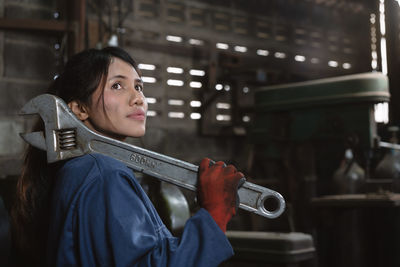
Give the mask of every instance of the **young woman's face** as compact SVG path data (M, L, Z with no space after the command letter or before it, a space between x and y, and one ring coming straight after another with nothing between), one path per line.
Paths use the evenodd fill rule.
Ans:
M98 87L91 97L91 104L88 108L88 112L89 118L84 122L88 127L105 135L117 139L122 140L129 136L132 137L140 137L145 134L146 114L148 106L143 91L143 82L133 66L126 62L118 58L113 58L109 66L108 73L105 83L105 89ZM104 91L104 107L101 95Z

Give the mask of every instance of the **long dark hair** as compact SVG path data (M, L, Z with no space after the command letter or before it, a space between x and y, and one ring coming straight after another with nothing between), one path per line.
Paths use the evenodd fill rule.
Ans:
M47 164L46 152L28 145L24 158L24 165L20 176L17 182L15 202L11 212L12 222L13 258L16 266L43 266L46 256L45 254L49 221L49 209L54 177L61 163ZM135 62L125 50L115 47L107 47L100 50L96 49L89 49L72 56L67 63L62 73L53 81L48 90L48 93L58 96L68 103L72 101L77 101L84 105L90 105L92 95L99 86L104 89L104 84L108 73L108 69L112 58L119 58L130 64L139 72ZM44 126L42 122L38 121L34 127L33 131L43 130Z

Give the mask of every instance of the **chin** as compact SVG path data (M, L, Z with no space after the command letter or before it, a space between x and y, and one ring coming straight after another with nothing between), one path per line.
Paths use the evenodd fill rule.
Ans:
M143 130L137 130L133 132L131 132L131 133L126 136L129 136L135 138L143 137L145 134L145 129Z

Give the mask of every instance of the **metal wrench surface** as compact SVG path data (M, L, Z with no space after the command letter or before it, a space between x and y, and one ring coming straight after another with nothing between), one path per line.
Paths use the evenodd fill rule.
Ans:
M98 153L106 155L121 161L133 170L144 173L164 181L187 189L193 191L197 191L198 166L167 156L101 135L89 129L76 117L63 100L53 95L48 94L44 94L31 99L21 110L20 115L26 115L39 114L43 121L45 126L44 132L34 132L21 134L21 137L30 144L40 149L47 151L47 160L49 163L79 156L90 153ZM281 215L285 208L285 202L283 197L277 192L246 181L238 191L240 201L239 208L243 209L268 218L275 218ZM273 210L265 209L264 202L270 199L275 200L277 208Z

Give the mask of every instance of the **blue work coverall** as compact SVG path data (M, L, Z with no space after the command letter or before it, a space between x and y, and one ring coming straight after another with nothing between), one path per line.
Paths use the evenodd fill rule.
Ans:
M56 178L53 192L47 253L47 265L52 266L157 266L216 266L233 255L232 247L224 234L206 210L201 209L187 221L181 238L173 237L161 220L154 207L129 168L116 160L100 154L90 154L68 160L60 169Z

